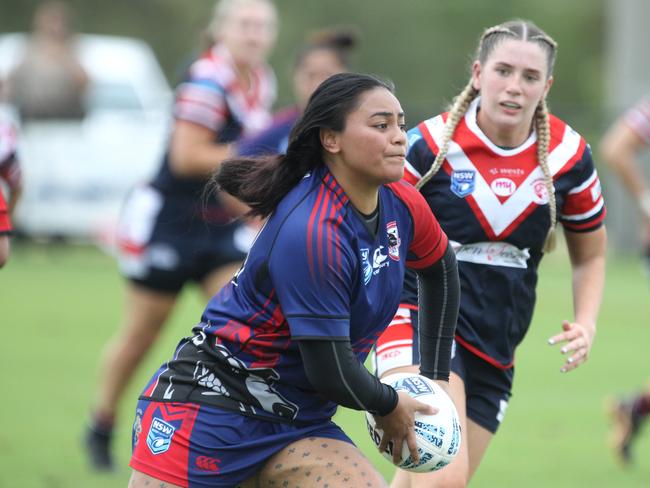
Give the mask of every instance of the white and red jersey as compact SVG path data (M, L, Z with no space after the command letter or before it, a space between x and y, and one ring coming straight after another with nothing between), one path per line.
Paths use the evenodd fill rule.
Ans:
M479 99L475 99L455 131L443 167L421 190L455 249L458 262L462 291L457 337L457 342L497 367L507 368L512 366L515 348L522 340L529 327L534 307L537 270L550 223L547 191L542 171L537 162L537 137L535 132L517 148L501 148L492 143L477 125L476 116ZM605 215L605 208L598 178L591 156L591 150L582 137L560 119L550 116L551 135L548 162L554 185L558 221L570 232L589 232L601 226ZM423 122L409 132L409 150L404 178L415 185L431 167L442 141L445 120L448 114L444 113ZM405 306L416 304L416 297L412 288L405 298Z
M625 113L624 120L647 145L650 145L650 98L645 98L639 102Z

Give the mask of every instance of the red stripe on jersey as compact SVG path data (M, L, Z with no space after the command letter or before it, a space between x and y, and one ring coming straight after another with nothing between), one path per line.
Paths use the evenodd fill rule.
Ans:
M315 274L313 252L313 234L314 224L320 209L323 197L325 190L325 186L320 186L319 193L317 197L316 202L312 210L308 221L307 232L307 255L308 265L310 270L310 274L315 280Z
M410 172L405 168L403 179L404 180L408 182L410 184L415 186L421 178Z
M562 223L563 227L569 230L582 231L598 228L601 225L605 218L607 213L605 206L602 210L598 215L598 217L588 222L580 223L574 223L563 221Z
M141 255L146 248L146 246L135 243L129 240L124 239L119 241L118 245L122 253L133 256L137 256Z
M328 172L323 178L317 199L308 221L307 240L307 254L310 271L312 278L316 279L317 273L320 278L324 277L327 270L326 262L333 265L336 258L336 270L340 271L342 264L342 260L340 248L339 228L343 221L341 210L348 199L332 175ZM314 245L316 249L316 258L314 258ZM316 265L315 260L317 260L317 269Z
M498 361L481 351L464 340L457 334L454 339L462 346L470 352L475 355L487 362L496 368L504 370L512 368L514 365L514 361L504 365L498 362Z
M325 273L325 268L323 256L324 247L328 245L328 242L324 242L323 239L324 224L326 219L327 209L330 204L331 193L328 191L324 191L323 200L319 213L319 218L317 224L317 246L318 266L318 270L321 277L323 277Z
M260 315L265 312L267 308L272 301L275 294L275 289L272 289L262 307L261 310L259 310L248 319L246 323L250 325L253 324L256 318ZM229 336L228 340L232 340L231 336L230 338ZM225 327L221 329L222 331ZM218 329L217 334L218 334L219 330Z
M567 195L561 212L563 217L567 218L570 222L572 216L581 216L588 217L587 213L594 210L602 205L602 198L600 186L600 182L594 173L593 181L587 186L576 192L570 191Z
M3 196L2 192L0 190L0 233L6 233L11 231L12 229L11 221L8 213L6 203Z
M291 341L290 329L282 312L281 307L277 306L268 320L262 324L256 327L254 335L246 346L246 352L258 358L250 364L250 368L272 368L276 366L281 358L281 354L288 348Z
M415 269L427 268L441 259L446 250L448 242L447 236L442 230L425 199L415 188L406 182L401 181L387 185L406 206L411 216L413 225L413 238L409 250L417 256L417 260L407 261L408 266Z

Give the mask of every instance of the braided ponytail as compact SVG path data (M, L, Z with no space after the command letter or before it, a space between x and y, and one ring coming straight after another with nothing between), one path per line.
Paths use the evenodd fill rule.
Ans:
M460 121L467 111L468 107L478 94L478 92L473 86L471 80L457 97L456 97L450 110L445 124L442 141L440 145L438 153L431 167L423 176L420 181L416 183L416 188L420 189L435 175L442 165L448 151L451 139Z
M548 196L550 219L550 227L544 245L544 252L550 252L555 248L556 242L556 236L555 229L557 221L557 214L555 192L553 180L548 163L548 152L550 141L550 127L549 116L546 102L544 98L537 107L534 117L534 121L537 134L537 153L538 163L543 173Z

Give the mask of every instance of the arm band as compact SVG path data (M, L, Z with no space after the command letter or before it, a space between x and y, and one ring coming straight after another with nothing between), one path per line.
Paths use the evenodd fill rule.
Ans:
M418 270L419 345L420 349L420 371L422 375L431 379L449 381L451 350L453 342L458 315L460 294L460 285L457 264L454 252L449 244L444 255L440 260L430 267L423 270Z
M309 380L315 390L327 399L345 407L357 410L365 410L373 414L383 416L389 413L396 407L398 400L397 392L391 387L380 382L378 378L372 375L356 357L349 341L338 341L305 339L298 342L306 373Z

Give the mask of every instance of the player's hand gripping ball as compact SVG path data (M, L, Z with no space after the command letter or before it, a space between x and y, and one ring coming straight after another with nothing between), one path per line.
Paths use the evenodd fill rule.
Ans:
M405 440L402 449L402 457L397 466L408 471L419 472L428 472L437 470L447 465L455 458L459 451L461 440L461 429L457 411L451 399L443 389L432 380L414 373L396 373L385 377L381 381L392 386L397 391L404 390L412 397L423 403L431 405L438 409L438 413L433 415L415 413L415 426L414 424L418 452L420 459L418 463L414 462ZM366 412L367 427L375 446L379 446L384 432L377 427L373 415ZM392 463L392 443L389 443L388 447L382 454Z

